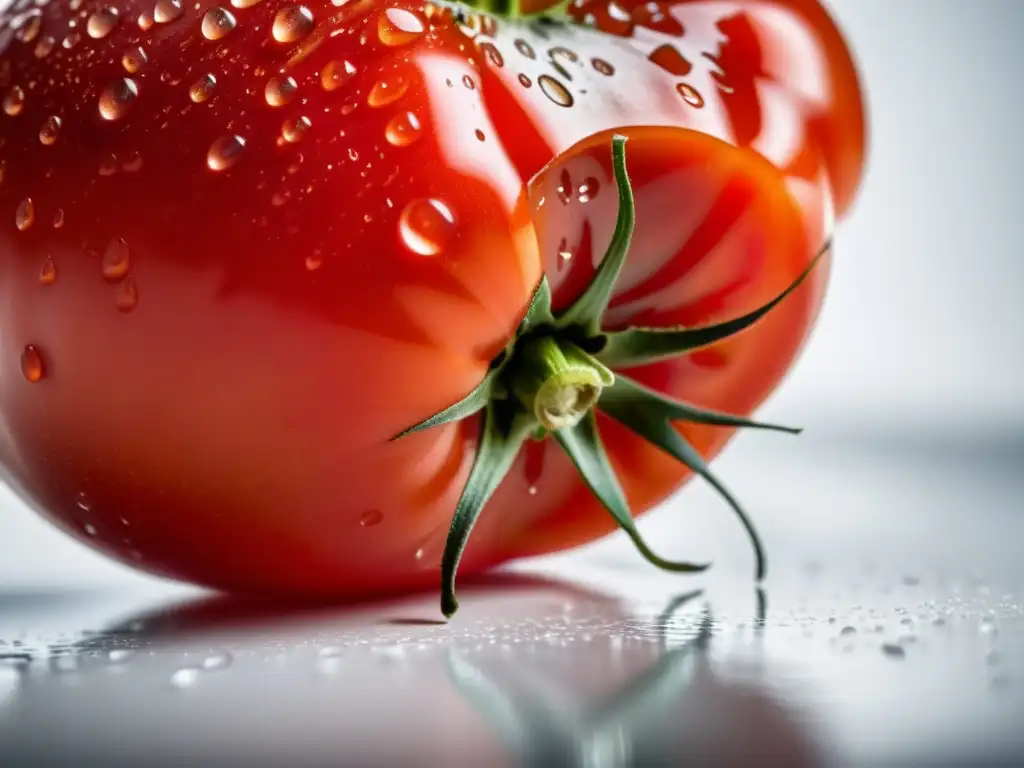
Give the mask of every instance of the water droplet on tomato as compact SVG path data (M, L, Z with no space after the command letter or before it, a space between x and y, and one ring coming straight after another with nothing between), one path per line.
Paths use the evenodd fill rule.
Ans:
M123 53L121 61L123 67L128 74L133 74L139 71L148 61L148 56L145 51L141 46L135 46L129 48Z
M137 23L141 30L146 31L150 29L153 26L154 22L153 14L148 11L144 11L138 16Z
M467 74L462 77L462 82L465 87L470 90L475 90L476 86L475 82L471 76Z
M61 45L65 50L69 50L75 47L81 41L81 34L74 32L69 34L62 40Z
M556 194L558 198L563 205L567 205L572 200L573 186L568 170L563 168L559 177L559 183L556 189Z
M182 690L195 687L200 681L201 677L201 670L196 668L183 668L176 671L171 675L169 683L172 688Z
M484 42L479 45L479 49L487 62L497 68L502 68L504 65L504 59L501 53L493 43L488 42Z
M12 86L3 99L3 108L5 113L10 116L14 116L18 115L23 111L25 100L25 94L23 89L18 86Z
M414 556L417 561L422 561L425 555L425 551L423 547L419 547L415 552Z
M442 252L455 234L455 218L449 207L439 200L431 198L419 198L407 204L400 215L399 230L402 241L412 252L425 256L433 256Z
M286 120L282 127L281 135L284 140L290 143L295 143L301 140L308 131L311 126L311 122L309 118L305 116L301 116Z
M577 198L580 203L587 203L597 195L600 187L599 181L593 177L587 177L577 190Z
M291 76L281 76L271 78L265 86L265 99L267 104L273 107L278 107L283 106L290 102L294 97L298 89L296 81Z
M45 375L43 359L39 349L35 346L30 344L24 347L21 357L21 369L25 379L31 383L38 383Z
M51 256L47 256L44 261L39 273L39 282L43 285L51 285L55 283L57 278L57 270L54 262Z
M529 59L536 59L536 54L534 50L527 41L520 39L516 39L514 45L519 53Z
M130 106L138 96L138 88L134 80L127 78L119 78L107 86L100 95L98 106L100 116L109 121L118 120L125 116Z
M480 141L485 141L485 135L483 131L477 128L474 132L475 137Z
M117 282L124 278L130 270L130 249L126 241L122 238L113 238L104 252L101 268L103 277L109 282Z
M388 142L394 146L403 147L413 143L421 136L421 126L415 114L411 112L402 112L393 117L386 126L385 135Z
M101 39L110 34L116 26L119 20L119 13L117 9L109 6L104 6L97 10L89 16L86 25L87 34L94 39Z
M304 6L298 5L293 5L280 10L275 16L272 26L272 36L277 42L284 43L296 42L307 36L314 27L314 18L312 12Z
M532 80L525 74L521 72L518 76L518 81L523 87L528 88L532 86Z
M687 103L696 108L700 108L704 106L704 99L698 91L690 85L686 83L679 83L676 87L677 91Z
M323 261L321 252L316 249L313 253L306 257L305 262L305 266L308 271L317 271L322 265Z
M15 215L15 223L18 230L24 231L31 227L35 219L35 207L32 198L26 198L21 201L16 210Z
M238 9L242 9L249 8L258 4L264 0L231 0L231 5Z
M533 485L532 485L528 487L528 493L532 496L537 495L538 491L537 487Z
M381 42L391 47L404 45L422 36L426 29L424 21L417 13L399 8L387 8L378 16L378 36Z
M608 62L599 58L594 58L591 62L594 69L601 74L607 76L613 75L615 71L613 66Z
M63 209L57 209L54 215L53 220L53 226L55 229L59 229L63 227L65 222L65 215Z
M34 56L38 59L42 59L48 56L56 46L56 40L51 36L45 36L39 40L34 49Z
M570 107L574 104L574 99L572 95L562 83L549 75L544 74L538 77L538 85L551 102L562 107Z
M408 80L403 72L394 72L376 82L371 89L367 97L367 103L372 107L381 107L395 102L405 94L409 86Z
M355 68L349 61L333 60L325 65L321 73L321 84L324 90L329 92L336 90L344 85L352 79L356 72Z
M138 304L139 298L138 290L135 282L132 277L128 277L118 286L115 301L117 309L123 313L128 313L134 310Z
M215 7L206 12L201 23L201 32L205 38L212 41L221 39L234 30L237 25L236 17L228 10L222 7Z
M161 24L169 23L178 19L183 13L183 8L181 0L157 0L153 12L153 19L156 23Z
M213 74L207 73L190 86L189 91L190 99L195 103L201 103L207 100L212 94L216 86L217 81Z
M83 525L83 531L89 538L95 537L97 533L97 529L91 524L87 523Z
M360 519L360 525L364 527L372 527L382 523L384 516L380 510L374 509L364 513Z
M217 172L223 171L231 167L237 162L244 150L246 145L245 139L237 135L229 134L216 139L211 145L207 154L207 165L210 170Z
M51 115L44 122L40 129L38 134L40 143L46 146L53 145L59 137L62 121L60 117Z
M20 42L27 43L32 42L38 35L41 29L42 23L42 12L38 9L33 9L22 14L15 35ZM12 19L11 26L15 27L15 20Z

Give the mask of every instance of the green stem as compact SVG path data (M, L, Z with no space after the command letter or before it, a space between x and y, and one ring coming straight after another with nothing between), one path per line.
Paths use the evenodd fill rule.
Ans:
M608 368L574 345L551 336L543 336L529 341L517 350L510 376L512 391L529 412L533 414L545 429L553 431L576 425L598 400L602 389L614 384L614 376Z
M563 0L551 3L542 8L527 12L523 10L523 0L458 0L456 5L462 5L480 12L506 19L534 18L544 16L563 16L571 5L571 0ZM530 4L535 6L540 4L540 1Z

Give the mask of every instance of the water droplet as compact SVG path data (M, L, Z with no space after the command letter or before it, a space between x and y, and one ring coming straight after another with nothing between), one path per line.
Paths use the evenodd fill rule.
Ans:
M516 39L514 45L519 53L529 59L536 59L536 54L534 50L527 41L520 39Z
M201 23L201 32L205 38L212 41L221 39L235 29L237 22L234 15L228 10L222 7L216 7L209 10L204 16Z
M157 0L153 12L153 18L156 23L161 24L169 23L178 19L183 13L183 8L181 0Z
M45 375L43 359L39 349L34 345L29 344L24 347L21 357L21 370L26 380L31 383L38 383Z
M385 135L388 142L395 146L404 147L413 143L421 136L421 126L415 114L411 112L403 112L394 116L386 126Z
M980 634L990 637L995 637L999 633L994 621L990 618L983 618L979 624L978 630Z
M89 16L86 25L87 34L94 39L101 39L107 36L116 26L119 20L119 13L117 9L109 6L104 6L97 10Z
M599 191L600 185L597 179L593 177L587 177L577 190L577 198L580 203L586 203L593 199Z
M202 669L208 671L218 671L226 669L233 663L233 658L229 652L219 652L206 657L202 663Z
M483 42L478 46L481 52L488 63L497 68L502 68L504 65L504 59L501 53L493 43L487 42Z
M483 131L477 128L474 132L475 137L480 141L485 141L485 135Z
M298 41L308 35L314 27L314 18L312 12L304 6L298 5L293 5L280 10L274 18L272 28L272 35L275 40L282 43L289 43Z
M532 86L532 80L525 74L521 72L518 76L518 81L523 87L528 88Z
M69 50L75 47L81 41L81 34L74 32L69 34L62 40L61 45L65 50Z
M406 205L400 216L399 229L402 241L414 253L425 256L437 255L443 251L455 233L455 218L451 210L442 201L432 198L419 198Z
M690 85L686 83L679 83L676 87L677 92L682 96L685 102L696 108L700 108L704 106L704 99L698 91Z
M39 141L45 146L53 145L59 137L62 121L60 117L50 115L44 122L39 131Z
M153 26L154 22L153 14L148 11L144 11L138 16L137 23L141 30L146 31L150 29Z
M539 77L537 81L543 93L547 96L550 101L559 106L566 107L570 107L574 104L574 99L572 95L562 83L549 75L544 74Z
M308 271L315 271L321 267L323 262L321 252L316 249L313 253L306 257L305 262L305 266Z
M324 90L329 92L336 90L344 85L353 78L356 72L355 68L349 61L333 60L325 65L321 73L321 84Z
M426 28L423 19L416 13L398 8L387 8L378 16L378 36L381 42L391 47L404 45L418 38L424 33Z
M55 264L51 256L47 256L44 261L40 271L39 280L42 285L51 285L55 283L57 278L57 270Z
M892 643L886 643L881 646L881 651L885 656L896 659L903 659L906 655L906 651L902 646Z
M56 46L56 39L50 36L43 36L36 45L34 51L34 56L38 59L42 59L48 56Z
M529 495L533 496L537 495L538 491L537 487L531 485L528 489L528 491Z
M593 58L591 62L594 69L601 74L607 76L613 75L615 71L613 66L608 62L599 58Z
M6 94L3 101L3 108L5 113L10 116L14 116L18 115L23 111L25 99L25 94L22 88L18 86L13 86Z
M61 229L64 225L65 219L65 215L63 209L59 209L54 213L53 222L53 227L56 229Z
M371 89L367 97L367 103L372 107L381 107L394 103L404 95L410 86L407 77L402 72L394 72L376 82Z
M462 81L463 85L470 90L475 90L476 86L475 82L471 76L467 74L463 76Z
M201 77L189 87L189 95L191 100L196 103L200 103L205 101L212 95L217 83L215 75L208 73Z
M134 656L134 651L130 649L113 649L108 654L108 658L111 663L120 664L127 662Z
M301 140L308 131L311 126L311 122L309 118L305 116L301 116L284 121L282 128L281 135L284 140L290 143L295 143Z
M188 689L194 687L199 683L201 676L201 670L196 668L183 668L174 672L171 676L169 682L172 688L179 689Z
M231 0L231 5L238 9L242 9L249 8L258 4L264 0Z
M417 561L421 561L424 557L426 551L421 547L416 550L414 556Z
M857 628L848 625L843 627L840 631L840 636L852 636L857 634Z
M101 268L103 277L109 282L118 282L128 275L131 264L130 249L126 241L122 238L114 238L108 245L103 255Z
M16 210L15 217L15 222L16 226L20 231L24 231L31 227L35 219L35 207L31 198L24 198L21 202Z
M15 35L20 42L27 43L32 42L38 35L41 29L42 23L42 12L38 9L33 9L26 12L19 17L12 19L10 23L12 28L16 28Z
M217 172L226 170L236 163L244 151L246 144L245 139L237 135L229 134L216 139L209 148L207 156L207 165L209 169Z
M138 304L139 298L138 290L134 278L128 277L118 286L115 301L118 311L124 313L128 313L134 310Z
M563 168L559 177L559 183L556 189L556 194L558 198L563 205L567 205L571 202L573 186L568 170Z
M148 56L145 51L141 46L135 46L129 48L123 53L121 61L123 67L128 74L133 74L139 71L148 61Z
M291 76L272 77L265 86L265 99L267 104L273 107L277 107L284 106L292 100L297 92L298 86L295 80Z
M374 509L364 513L360 519L360 525L364 527L372 527L378 525L383 521L384 517L383 513L379 510Z
M124 117L133 101L138 97L138 88L134 80L127 78L119 78L106 86L99 98L98 109L102 118L111 121L117 120Z

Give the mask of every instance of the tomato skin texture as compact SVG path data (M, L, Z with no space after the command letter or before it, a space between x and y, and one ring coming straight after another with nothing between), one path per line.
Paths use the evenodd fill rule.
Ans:
M788 149L737 140L736 118L713 87L700 86L700 108L680 97L679 77L652 63L623 30L537 29L503 22L482 24L475 39L443 13L409 2L308 3L314 26L294 42L276 42L274 20L288 6L271 0L234 13L238 25L216 41L201 34L210 2L142 31L137 20L150 5L126 3L110 34L37 56L40 41L66 27L68 11L57 3L39 9L40 31L0 37L0 88L25 91L21 110L0 117L4 182L0 187L0 458L8 481L48 519L110 556L155 573L229 590L341 595L435 584L445 533L475 451L477 419L390 441L390 437L469 392L512 334L542 271L553 281L556 305L569 302L607 243L616 203L607 153L612 130L628 134L639 228L612 317L621 325L707 322L742 312L776 293L803 269L858 184L863 142L828 130L862 111L848 54L816 4L794 0L771 4L804 16L836 101L816 104L812 114L794 84L780 80L760 118L765 136L774 119L812 126ZM529 445L477 526L461 567L464 575L513 557L581 544L614 527L553 447ZM740 413L752 410L785 373L813 321L827 275L822 271L754 330L698 355L632 373L672 395ZM603 420L600 427L637 515L688 478L677 464ZM695 427L686 433L709 457L722 447L730 431ZM28 382L22 356L29 344L39 355L42 377ZM132 47L144 47L148 62L132 73L121 60ZM697 0L677 4L681 15L723 5ZM54 142L39 139L51 116L61 120ZM705 222L679 213L683 191ZM217 81L204 99L191 95L208 74ZM751 62L733 46L737 72ZM735 1L729 14L764 4ZM296 93L271 81L293 77Z

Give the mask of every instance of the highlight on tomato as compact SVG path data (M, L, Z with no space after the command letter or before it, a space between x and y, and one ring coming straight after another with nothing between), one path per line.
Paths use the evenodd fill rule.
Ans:
M156 574L234 592L338 598L441 585L443 613L455 611L455 574L478 573L511 559L574 547L622 527L650 563L675 571L701 571L704 563L668 561L643 539L633 520L698 474L715 486L753 540L758 577L766 563L753 523L708 465L738 427L777 428L749 417L790 368L817 316L827 278L833 228L853 200L863 168L866 132L862 95L849 50L825 10L815 0L706 0L583 2L554 6L403 0L234 0L17 3L0 18L0 464L4 477L33 508L73 536L118 560Z

